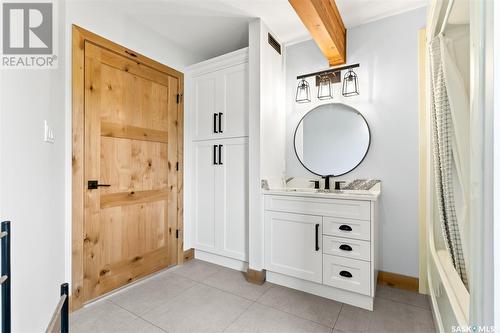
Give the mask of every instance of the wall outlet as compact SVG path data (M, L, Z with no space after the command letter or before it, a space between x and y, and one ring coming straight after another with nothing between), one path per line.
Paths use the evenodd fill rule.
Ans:
M52 128L49 126L47 121L45 119L44 124L44 142L51 143L52 145L55 141L55 137Z

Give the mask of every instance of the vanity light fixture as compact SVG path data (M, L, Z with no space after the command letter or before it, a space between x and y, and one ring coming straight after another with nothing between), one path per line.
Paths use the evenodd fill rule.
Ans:
M309 84L305 79L309 77L316 77L316 85L318 88L317 98L320 100L324 100L333 98L333 84L341 82L341 71L348 70L348 71L344 76L344 80L342 86L342 94L346 97L359 95L358 78L352 69L361 66L359 64L355 64L336 67L326 70L297 76L299 83L297 87L296 100L297 103L307 103L311 101Z
M357 76L351 67L348 71L344 76L343 83L342 93L344 97L348 97L352 96L359 95L358 80Z
M319 100L323 100L332 99L333 97L332 87L331 80L329 75L323 75L319 77L318 90L317 97Z
M308 82L307 82L304 77L299 83L297 87L296 98L296 102L299 103L307 103L311 101L310 94L310 87Z

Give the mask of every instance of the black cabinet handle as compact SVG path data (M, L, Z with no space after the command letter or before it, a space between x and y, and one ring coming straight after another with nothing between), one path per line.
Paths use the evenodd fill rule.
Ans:
M317 224L315 226L315 250L318 251L319 251L320 247L319 249L319 226L321 225Z
M217 145L213 145L213 164L216 165L218 164L217 159L217 147L218 147Z
M98 187L109 187L112 185L108 184L98 184L98 181L96 180L89 180L88 183L88 189L90 190L94 189L98 189Z
M352 247L346 244L343 244L339 246L339 250L340 249L344 251L352 251Z
M219 113L218 116L219 116L218 123L219 129L218 133L223 133L222 125L222 121L223 113Z
M346 231L352 231L352 228L348 225L341 225L339 228L339 230Z
M216 113L214 113L213 118L213 133L218 133L217 128L217 120L218 114Z
M222 156L222 149L223 145L218 145L218 150L219 158L218 163L219 165L223 165Z
M342 271L338 274L341 276L348 278L352 278L352 274L350 272L346 271Z

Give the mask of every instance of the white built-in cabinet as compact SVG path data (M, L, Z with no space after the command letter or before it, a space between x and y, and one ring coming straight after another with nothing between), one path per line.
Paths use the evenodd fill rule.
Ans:
M248 261L248 50L244 49L191 66L187 74L189 83L186 88L186 96L189 100L187 110L189 112L188 141L191 164L187 167L191 186L187 200L187 206L190 211L193 233L192 242L195 249L201 252L245 262Z

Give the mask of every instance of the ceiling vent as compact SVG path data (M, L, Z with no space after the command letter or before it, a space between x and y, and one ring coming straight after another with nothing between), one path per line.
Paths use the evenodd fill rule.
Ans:
M268 42L277 52L277 53L281 55L281 46L279 42L269 33L268 34Z

